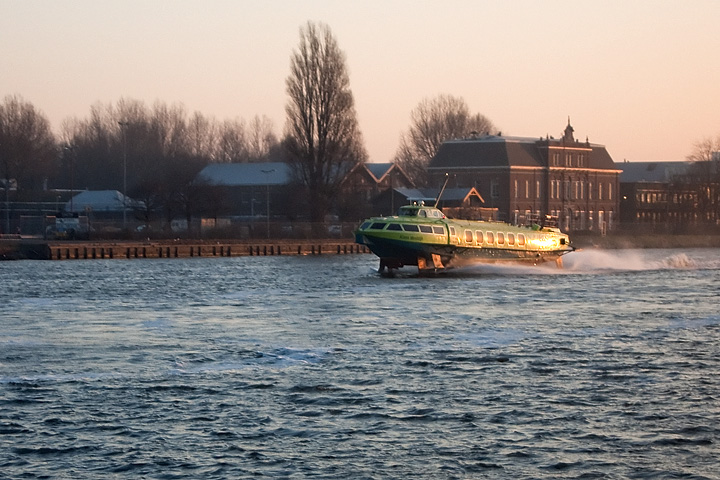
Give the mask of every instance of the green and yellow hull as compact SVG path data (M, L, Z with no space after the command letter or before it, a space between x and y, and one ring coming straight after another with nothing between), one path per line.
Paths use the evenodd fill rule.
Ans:
M365 245L380 258L380 270L399 268L406 265L417 266L421 271L443 269L464 262L522 262L532 264L554 261L560 265L562 256L574 250L568 237L556 228L548 228L516 226L501 222L462 220L448 219L438 210L432 207L416 206L401 208L401 215L369 218L355 232L356 243Z

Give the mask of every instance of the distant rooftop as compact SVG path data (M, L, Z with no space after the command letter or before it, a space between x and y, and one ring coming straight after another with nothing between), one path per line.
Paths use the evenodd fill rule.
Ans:
M624 162L615 164L622 170L619 180L623 183L652 182L660 182L662 183L670 181L673 176L685 173L692 162L680 161L670 161L668 162Z
M102 212L122 212L124 208L130 209L133 208L142 208L144 203L125 196L120 192L116 190L85 190L73 196L72 201L67 201L64 206L65 212L83 212L87 211Z
M280 162L265 162L261 163L217 163L206 166L197 176L210 184L225 186L284 185L289 184L291 177L290 168L286 163Z

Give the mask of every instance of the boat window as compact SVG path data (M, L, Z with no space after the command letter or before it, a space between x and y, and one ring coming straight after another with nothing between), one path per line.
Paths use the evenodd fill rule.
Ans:
M479 230L475 232L475 233L477 244L482 244L483 242L483 232Z
M443 227L439 226L433 226L432 229L433 229L433 233L437 235L445 235L445 230Z
M419 210L418 212L418 216L422 217L426 217L427 215L427 214L425 210Z
M419 228L421 233L433 233L432 231L432 227L428 225L420 225Z
M456 236L456 232L454 227L452 226L449 227L450 235L452 236Z
M397 231L401 231L402 229L400 225L401 224L398 224L392 223L388 225L387 230Z
M505 238L504 233L500 232L498 232L497 235L497 241L498 245L500 245L504 244Z
M508 233L507 235L507 239L508 245L514 245L515 243L515 235L512 233Z
M381 230L385 228L386 224L385 222L374 222L370 227L370 229Z
M398 212L399 216L416 216L417 214L417 209L415 208L409 208L401 207Z
M518 234L517 238L517 242L519 246L524 246L526 241L525 238L524 234Z
M474 242L473 233L471 230L465 230L465 241L470 244Z
M368 228L371 223L372 222L364 222L360 228L360 230L364 230Z
M491 244L495 243L494 242L494 236L493 232L487 232L486 235L486 243Z
M402 226L405 231L416 232L420 231L419 230L417 225L413 224L403 224Z

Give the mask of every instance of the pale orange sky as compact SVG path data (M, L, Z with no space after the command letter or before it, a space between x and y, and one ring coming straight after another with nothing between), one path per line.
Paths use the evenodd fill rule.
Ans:
M371 162L390 162L397 148L400 134L409 128L411 112L423 98L446 94L464 98L473 113L483 113L507 135L535 137L561 134L570 115L576 137L605 145L615 161L683 160L699 140L720 135L720 0L489 1L379 0L356 1L302 0L0 0L0 96L19 94L46 115L57 132L67 117L87 118L93 103L114 103L122 97L140 100L150 106L156 101L184 104L188 112L199 111L222 120L266 115L274 122L276 134L281 135L285 123L286 83L291 55L299 41L299 28L309 20L329 24L346 56L359 121Z

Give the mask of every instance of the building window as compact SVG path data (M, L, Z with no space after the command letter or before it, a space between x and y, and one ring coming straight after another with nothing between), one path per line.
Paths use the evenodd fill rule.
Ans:
M608 200L612 200L612 183L608 183Z
M514 194L515 198L518 198L519 194L518 189L518 180L514 180Z
M566 154L565 159L565 166L567 167L571 167L572 165L572 155L570 154Z
M598 200L603 200L603 186L601 182L598 185Z
M540 180L536 181L536 198L539 199L540 199L541 192L540 187Z
M559 166L560 162L560 154L558 153L553 153L553 160L552 165L555 166Z
M578 154L578 167L583 167L584 165L584 154L580 153L582 154Z
M495 199L499 198L499 185L497 180L492 180L491 183L490 187L491 193L491 197Z
M593 184L594 183L590 182L588 184L588 198L589 200L593 200L592 190L593 188Z

